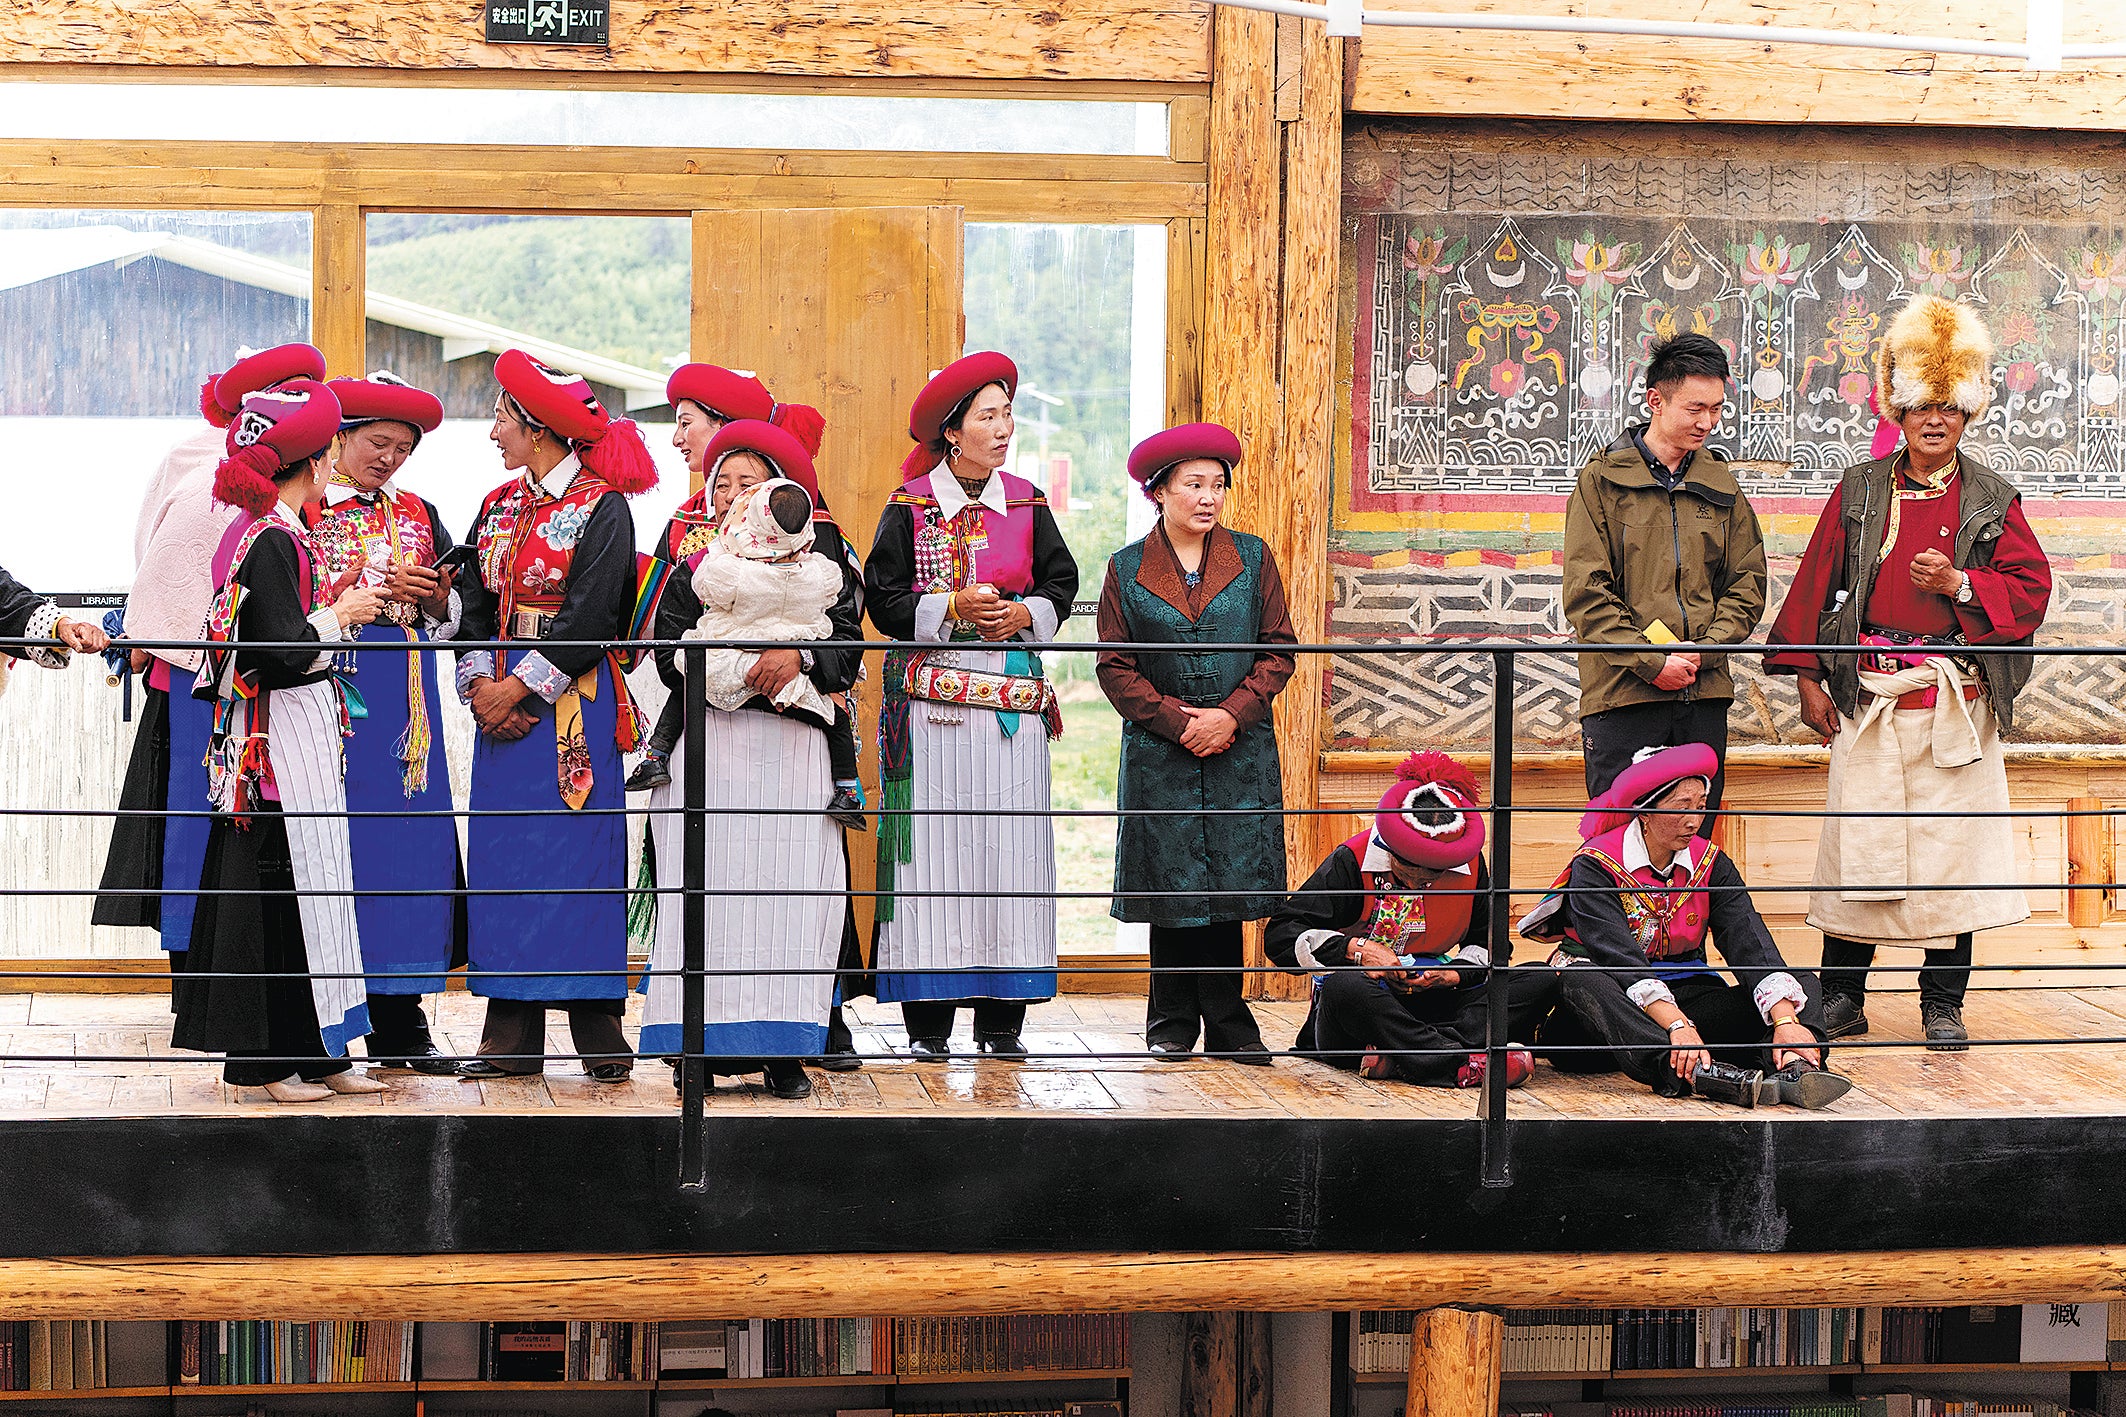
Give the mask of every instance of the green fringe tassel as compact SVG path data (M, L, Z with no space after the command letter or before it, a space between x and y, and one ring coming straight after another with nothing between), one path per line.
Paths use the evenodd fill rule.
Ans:
M646 832L634 889L628 896L627 935L629 954L647 955L654 941L656 929L658 897L655 891L655 868L652 843Z
M881 811L877 826L877 853L875 918L882 923L894 920L895 898L893 894L898 864L912 860L912 818L908 813L912 805L912 777L884 779L881 784Z

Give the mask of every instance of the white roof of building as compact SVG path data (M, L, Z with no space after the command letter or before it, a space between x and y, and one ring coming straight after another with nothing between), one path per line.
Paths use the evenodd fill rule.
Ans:
M309 270L191 237L107 226L0 229L0 290L18 288L108 263L122 267L148 256L250 286L309 300L313 282ZM623 391L628 411L664 404L666 379L663 374L483 321L371 290L366 295L366 318L441 338L446 362L517 347L550 366Z

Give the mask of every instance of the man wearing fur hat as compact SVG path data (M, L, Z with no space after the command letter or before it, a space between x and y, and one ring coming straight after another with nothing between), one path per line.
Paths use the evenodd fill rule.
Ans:
M1832 747L1826 806L1831 812L1881 806L1885 817L1824 819L1807 921L1822 932L1827 1027L1832 1037L1865 1034L1866 968L1884 943L1926 950L1919 1002L1929 1048L1957 1052L1968 1038L1961 1014L1975 931L2018 923L2030 913L2020 889L1984 889L2012 878L2016 861L2010 820L1996 815L2010 807L1999 733L2011 725L2014 700L2032 670L2030 657L1986 652L1981 646L2029 645L2043 620L2051 592L2050 566L2026 519L2015 488L1958 445L1965 428L1991 401L1991 338L1972 309L1924 295L1899 312L1877 356L1877 400L1904 435L1903 449L1848 469L1824 508L1769 638L1773 645L1854 644L1861 653L1829 655L1775 648L1766 671L1796 675L1803 720Z
M1273 911L1266 930L1265 951L1277 965L1314 972L1314 1003L1292 1050L1375 1079L1395 1078L1427 1086L1476 1088L1486 1075L1486 987L1508 987L1509 1038L1528 1043L1552 1004L1552 970L1542 967L1508 970L1491 981L1489 947L1494 907L1482 853L1484 821L1470 773L1445 753L1411 753L1384 797L1372 828L1337 847L1301 887ZM1535 1061L1526 1048L1514 1047L1506 1053L1507 1086L1525 1082Z

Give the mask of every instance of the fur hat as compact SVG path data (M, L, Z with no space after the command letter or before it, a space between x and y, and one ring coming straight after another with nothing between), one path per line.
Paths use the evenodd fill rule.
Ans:
M1955 406L1974 419L1991 403L1993 343L1985 326L1973 308L1928 294L1914 298L1896 315L1878 351L1876 361L1876 389L1885 415L1896 421L1911 409L1937 404Z

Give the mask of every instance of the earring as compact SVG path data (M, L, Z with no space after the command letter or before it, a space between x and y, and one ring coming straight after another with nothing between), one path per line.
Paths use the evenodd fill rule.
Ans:
M949 464L957 459L962 454L959 444L948 441L948 448L946 454L946 459Z

